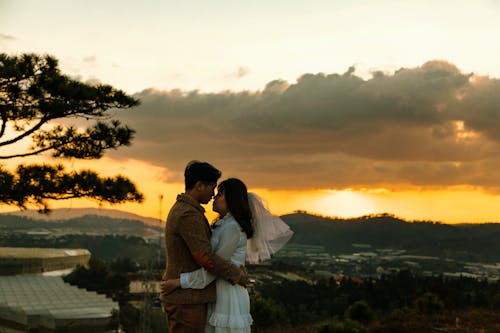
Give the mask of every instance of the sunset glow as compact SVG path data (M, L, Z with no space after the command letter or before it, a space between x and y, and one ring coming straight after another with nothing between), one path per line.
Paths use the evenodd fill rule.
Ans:
M137 131L132 145L108 153L97 161L55 160L47 156L2 161L4 167L13 168L20 163L36 162L63 163L69 171L90 168L108 176L122 174L131 178L145 195L145 203L117 205L112 208L164 219L177 194L184 190L182 175L187 162L195 159L209 161L224 172L222 178L237 177L266 199L274 213L285 214L300 210L322 215L349 218L372 214L389 213L408 220L434 220L448 223L471 222L500 222L500 101L500 59L500 44L494 42L500 30L500 5L493 1L376 1L276 1L247 4L225 0L213 2L190 0L180 3L147 1L22 1L0 0L0 49L9 55L30 52L55 55L63 73L84 82L110 84L140 100L139 106L112 114ZM52 208L99 206L95 202L82 200L52 203ZM2 154L14 154L26 149L27 145L3 148ZM216 217L207 204L207 217ZM10 211L16 207L1 206L0 211Z

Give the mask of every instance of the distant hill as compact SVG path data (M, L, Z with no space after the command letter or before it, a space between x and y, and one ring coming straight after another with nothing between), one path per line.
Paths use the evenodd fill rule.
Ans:
M74 211L64 210L56 210L49 215L40 214L32 211L26 211L18 212L14 215L6 214L0 214L0 230L15 232L28 233L38 232L45 233L49 233L53 235L78 234L99 235L107 235L114 234L118 235L137 236L147 238L159 238L162 234L162 227L159 226L159 221L154 219L115 210L85 209L78 209Z
M500 223L451 225L434 222L409 222L388 214L369 216L352 219L341 219L321 217L304 213L295 213L282 216L283 220L288 224L295 233L290 243L324 246L326 250L332 253L352 253L355 249L352 244L370 244L371 249L390 248L404 249L411 253L422 255L429 255L468 261L493 261L500 262Z
M52 221L63 221L88 215L89 216L102 216L125 220L131 220L140 221L147 225L156 226L162 225L158 219L150 217L146 217L139 215L114 209L94 208L65 208L63 209L53 209L47 214L42 214L35 210L18 210L10 212L2 213L0 215L10 215L26 217L37 220Z
M412 254L436 256L466 261L477 261L500 262L500 223L451 225L434 222L409 222L389 214L382 214L351 219L329 218L303 213L295 213L282 216L283 220L288 224L295 233L290 242L292 244L321 245L330 253L352 253L360 250L352 244L368 244L364 251L384 248L403 249ZM73 209L55 210L49 215L40 214L34 211L19 211L8 214L0 214L0 230L25 233L34 231L48 232L54 235L75 234L104 235L114 234L155 238L161 237L163 226L157 219L141 216L116 210L100 209Z

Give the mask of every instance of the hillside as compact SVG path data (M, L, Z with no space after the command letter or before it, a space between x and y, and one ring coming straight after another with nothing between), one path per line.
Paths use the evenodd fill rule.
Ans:
M61 209L53 209L47 214L42 214L35 210L17 210L0 214L0 216L7 215L25 217L36 220L51 221L53 222L58 221L63 221L88 215L89 216L103 216L116 219L140 221L147 225L155 226L159 226L163 224L158 218L147 217L115 209L93 208L63 208Z
M350 219L342 219L328 218L301 213L282 215L283 220L290 226L295 233L290 243L317 245L324 246L326 250L332 253L351 253L354 249L352 245L358 243L371 245L371 248L393 248L404 249L411 253L422 255L428 255L474 261L500 261L500 223L451 225L432 222L408 222L396 217L386 214Z
M35 219L30 217L2 214L0 217L0 230L18 233L40 232L44 233L48 233L54 236L72 234L103 235L119 235L136 236L146 238L158 238L162 236L162 229L158 226L150 226L139 220L116 218L106 216L92 215L84 215L64 220Z
M295 213L282 216L283 220L289 225L295 233L289 244L321 245L331 254L351 253L359 251L352 244L367 244L371 246L364 251L384 248L403 249L412 254L434 256L465 261L477 261L500 262L500 223L451 225L434 222L409 222L391 215L385 214L349 219L329 218L303 213ZM162 238L162 228L158 220L115 210L99 209L77 209L71 210L56 210L48 216L32 212L19 212L15 215L0 214L0 230L21 233L32 231L48 232L53 235L77 234L98 235L110 235L108 234L135 236L146 238Z

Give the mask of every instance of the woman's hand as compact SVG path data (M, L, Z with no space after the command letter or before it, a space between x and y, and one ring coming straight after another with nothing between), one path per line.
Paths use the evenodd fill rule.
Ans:
M160 296L163 297L171 293L177 289L181 287L180 281L179 277L178 279L172 279L166 280L161 282L161 287Z

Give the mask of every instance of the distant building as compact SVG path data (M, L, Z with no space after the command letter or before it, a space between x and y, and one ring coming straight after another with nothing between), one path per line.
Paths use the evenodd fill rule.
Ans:
M359 256L370 258L375 258L379 256L377 253L373 252L358 252L360 253L355 253L352 255Z
M55 271L70 270L74 268L78 265L87 265L91 255L89 251L85 249L66 249L44 248L26 248L4 247L0 247L0 275L33 274Z
M151 292L155 294L159 294L161 290L161 281L149 281L133 280L135 281L130 281L130 285L129 286L131 295L132 294L137 294L144 295L145 292Z
M118 304L105 296L69 285L59 276L46 276L50 275L61 275L61 272L69 272L78 265L87 265L91 255L87 249L22 248L0 248L0 332L17 333L25 332L34 333L64 333L68 332L81 333L85 332L102 333L110 331L109 326L113 312L119 309Z
M358 243L355 243L351 244L353 248L362 249L367 249L371 248L371 244Z
M29 231L25 233L27 234L25 235L34 236L42 236L46 237L52 234L51 233L50 231Z

